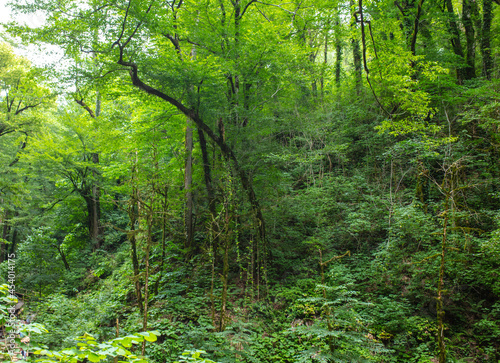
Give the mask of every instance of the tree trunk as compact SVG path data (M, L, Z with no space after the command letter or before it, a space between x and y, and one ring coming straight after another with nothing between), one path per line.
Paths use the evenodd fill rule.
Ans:
M362 87L362 71L361 56L361 52L359 42L360 41L354 38L351 38L351 42L353 54L354 65L355 79L355 86L357 95L360 96ZM356 22L354 14L353 13L351 22L351 26L355 26ZM350 5L352 9L355 4L353 0L350 0Z
M205 136L202 130L198 128L198 134L200 146L202 154L203 163L204 169L204 174L205 184L207 192L208 198L208 206L211 217L211 224L210 228L212 233L214 237L213 241L212 250L215 260L216 265L217 263L217 252L219 244L219 232L218 225L213 222L217 216L215 195L212 183L210 164Z
M64 252L61 248L61 246L56 246L57 249L59 253L64 264L66 270L71 271L70 267L68 263Z
M231 78L231 86L229 91L232 96L232 120L235 125L239 125L239 96L240 86L239 63L239 49L240 35L241 13L241 5L240 0L236 0L233 2L234 10L234 47L233 51L235 64L234 65L235 72L234 76L230 76Z
M421 20L422 9L424 1L425 0L420 0L418 4L417 11L414 22L412 34L410 45L410 50L411 52L415 57L416 53L416 43L419 29L419 25Z
M225 234L223 244L224 248L223 263L223 270L221 276L223 286L222 287L221 306L219 324L219 332L225 331L226 313L227 298L228 284L229 262L229 250L230 246L229 237ZM226 233L228 232L226 227Z
M340 80L342 64L342 48L341 37L339 33L340 20L338 19L336 20L335 35L335 51L336 55L335 68L335 83L339 88L340 84Z
M452 0L445 0L445 3L449 18L449 29L451 36L450 40L454 54L460 57L460 59L464 59L464 55L461 43L460 37L460 33L456 18L456 14L454 12L453 7ZM457 68L457 83L462 84L466 77L465 69L461 66Z
M10 252L11 254L15 252L18 232L18 229L15 227L14 227L10 229L12 229L12 234L10 248Z
M143 322L143 332L147 331L148 321L148 311L149 289L149 266L150 250L152 239L153 210L149 210L146 218L147 222L147 234L145 264L145 274L144 297ZM141 353L143 356L145 355L146 339L144 339L142 345Z
M154 294L158 294L159 285L161 280L162 280L164 263L166 256L166 243L167 221L168 199L168 185L165 186L163 193L159 193L163 196L162 208L163 212L162 217L162 252L160 265L159 270L160 270L160 274L154 285Z
M482 75L488 79L491 79L491 71L493 66L493 62L491 54L491 25L493 16L492 15L492 0L483 0L483 16L481 36L482 69Z
M475 78L475 33L471 14L472 12L470 0L463 0L462 5L462 13L463 25L465 30L466 44L466 66L464 70L464 75L467 80Z
M93 169L92 174L93 174L92 191L93 216L95 220L93 224L94 225L93 238L96 242L96 249L99 249L103 240L102 232L102 227L100 223L101 219L100 196L100 189L98 181L99 176L99 172L95 169ZM101 112L101 94L97 90L96 101L95 118L99 117ZM97 165L99 162L99 153L92 153L92 162Z
M130 68L130 75L133 85L141 89L147 93L158 97L174 106L181 112L195 122L195 124L217 144L224 156L233 161L234 168L238 172L243 187L247 193L251 205L259 224L259 236L262 242L267 244L265 229L265 222L260 205L247 172L240 166L235 154L223 138L217 136L207 124L203 120L199 115L196 110L190 109L177 100L162 92L144 83L138 76L138 68L136 64L131 62L127 62L123 60L123 52L120 57L117 63Z
M101 244L103 239L102 235L103 233L100 223L101 218L100 199L100 190L98 181L99 173L96 168L92 168L92 179L90 185L84 188L80 188L75 185L75 188L86 201L88 214L88 222L89 236L92 242L95 243L95 248L97 249L101 248ZM75 98L75 101L87 111L92 119L96 119L101 114L101 95L97 91L95 112L84 102L83 98L79 100ZM91 153L90 158L95 165L99 164L99 153Z
M93 186L91 191L83 195L82 195L86 203L87 211L88 214L87 221L89 236L92 242L96 243L95 247L98 248L100 247L99 237L99 217L98 213L100 212L98 206L95 201L93 194Z
M193 131L191 125L191 121L188 117L187 121L185 137L185 153L186 151L185 160L184 188L186 194L185 213L185 246L188 250L192 248L194 227L193 224L193 204L192 181L192 161L193 139Z
M132 196L128 208L128 212L130 223L130 229L128 233L128 237L131 245L131 256L133 265L134 279L134 283L137 301L142 316L144 312L143 305L139 272L139 265L137 253L136 234L135 226L138 221L138 199L137 190L135 186L133 186Z
M2 234L2 241L0 241L0 263L1 263L5 260L6 250L6 245L4 241L7 241L7 237L9 232L10 227L9 222L9 211L7 210L6 209L5 213L0 221L1 222L3 223Z
M101 218L100 197L100 189L97 182L98 175L99 173L94 169L92 172L93 176L92 187L91 204L92 214L88 216L92 219L91 226L92 224L91 238L96 244L96 249L99 249L103 240L102 235L102 229L100 223ZM99 164L99 153L92 153L92 162L95 164Z
M329 41L328 34L328 30L325 35L324 44L323 64L323 68L321 73L320 84L321 96L323 100L324 97L324 74L326 70L328 62L328 39Z

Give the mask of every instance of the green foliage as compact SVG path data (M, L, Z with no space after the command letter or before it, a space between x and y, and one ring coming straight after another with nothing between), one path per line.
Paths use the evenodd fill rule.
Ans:
M290 362L431 362L436 361L436 314L443 311L449 361L496 362L499 356L500 237L499 98L498 63L500 15L496 1L446 2L366 0L361 2L315 1L272 3L249 0L132 2L27 0L10 4L16 12L44 16L44 23L37 27L11 22L6 31L26 42L55 45L63 50L63 61L46 72L60 96L56 111L49 110L52 97L41 74L5 44L0 44L0 164L0 262L9 253L16 253L17 286L29 289L26 307L50 330L32 340L46 346L44 360L111 361L121 348L129 361L146 359L127 348L147 336L109 339L147 326L160 332L158 341L145 347L149 361ZM190 123L194 135L192 184L187 188L186 130ZM193 219L193 242L186 242L189 219ZM187 208L187 196L193 197L194 209ZM86 334L75 348L75 337ZM449 165L461 166L450 174ZM350 257L335 258L349 250ZM444 305L435 306L438 294ZM42 328L32 324L32 333Z
M177 361L173 363L189 362L210 363L215 363L215 362L209 359L202 358L201 355L207 352L200 350L196 350L194 351L187 351L183 352L181 356L179 357L180 361Z
M336 262L325 278L325 284L318 285L316 295L299 300L309 304L315 318L310 328L302 321L296 322L298 326L291 329L298 334L313 338L313 348L300 354L302 358L298 361L307 361L311 359L318 359L318 361L328 361L332 360L338 362L361 361L382 361L384 353L388 353L370 332L371 318L369 314L369 309L363 309L367 304L357 299L358 292L354 291L354 279L348 269L342 264Z
M78 342L76 347L66 349L59 351L52 351L45 349L35 349L33 353L43 357L36 360L43 363L58 362L62 362L75 363L81 360L86 359L91 362L96 362L107 361L108 358L118 357L119 362L136 363L145 363L149 362L146 358L138 356L129 350L133 345L137 345L144 341L155 342L159 333L152 331L148 332L143 332L114 339L100 343L91 334L85 334L77 339Z

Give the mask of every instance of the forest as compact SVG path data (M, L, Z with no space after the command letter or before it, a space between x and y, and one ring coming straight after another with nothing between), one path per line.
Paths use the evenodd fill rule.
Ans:
M500 0L10 0L11 20L2 24L0 34L0 338L1 362L202 363L374 362L437 363L500 363ZM24 20L34 16L42 20L36 23Z

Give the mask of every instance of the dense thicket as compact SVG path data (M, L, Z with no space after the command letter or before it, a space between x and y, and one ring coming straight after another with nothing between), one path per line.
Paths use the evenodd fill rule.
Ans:
M26 309L50 331L33 340L55 350L76 344L74 338L87 332L102 341L133 332L157 330L160 338L135 350L153 362L173 362L185 350L203 350L216 362L497 362L500 358L500 227L499 223L500 7L497 1L318 1L266 2L253 0L175 1L28 0L10 5L19 14L44 14L45 24L34 29L13 21L5 27L4 38L58 46L65 60L45 70L36 69L5 44L0 46L1 120L0 125L1 177L0 181L1 263L8 253L16 253L17 288L27 289L30 303Z

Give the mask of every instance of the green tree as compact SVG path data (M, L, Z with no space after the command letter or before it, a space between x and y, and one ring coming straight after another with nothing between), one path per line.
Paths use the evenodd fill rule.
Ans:
M25 194L28 194L25 184L19 174L18 164L20 157L35 134L40 128L44 118L41 111L51 105L53 98L48 88L44 86L44 79L40 71L32 67L26 58L15 55L13 50L7 43L0 43L0 171L0 198L2 206L0 210L1 239L0 246L0 262L4 261L6 250L5 240L11 243L11 251L17 240L17 230L12 219L18 216L22 203L26 202Z

